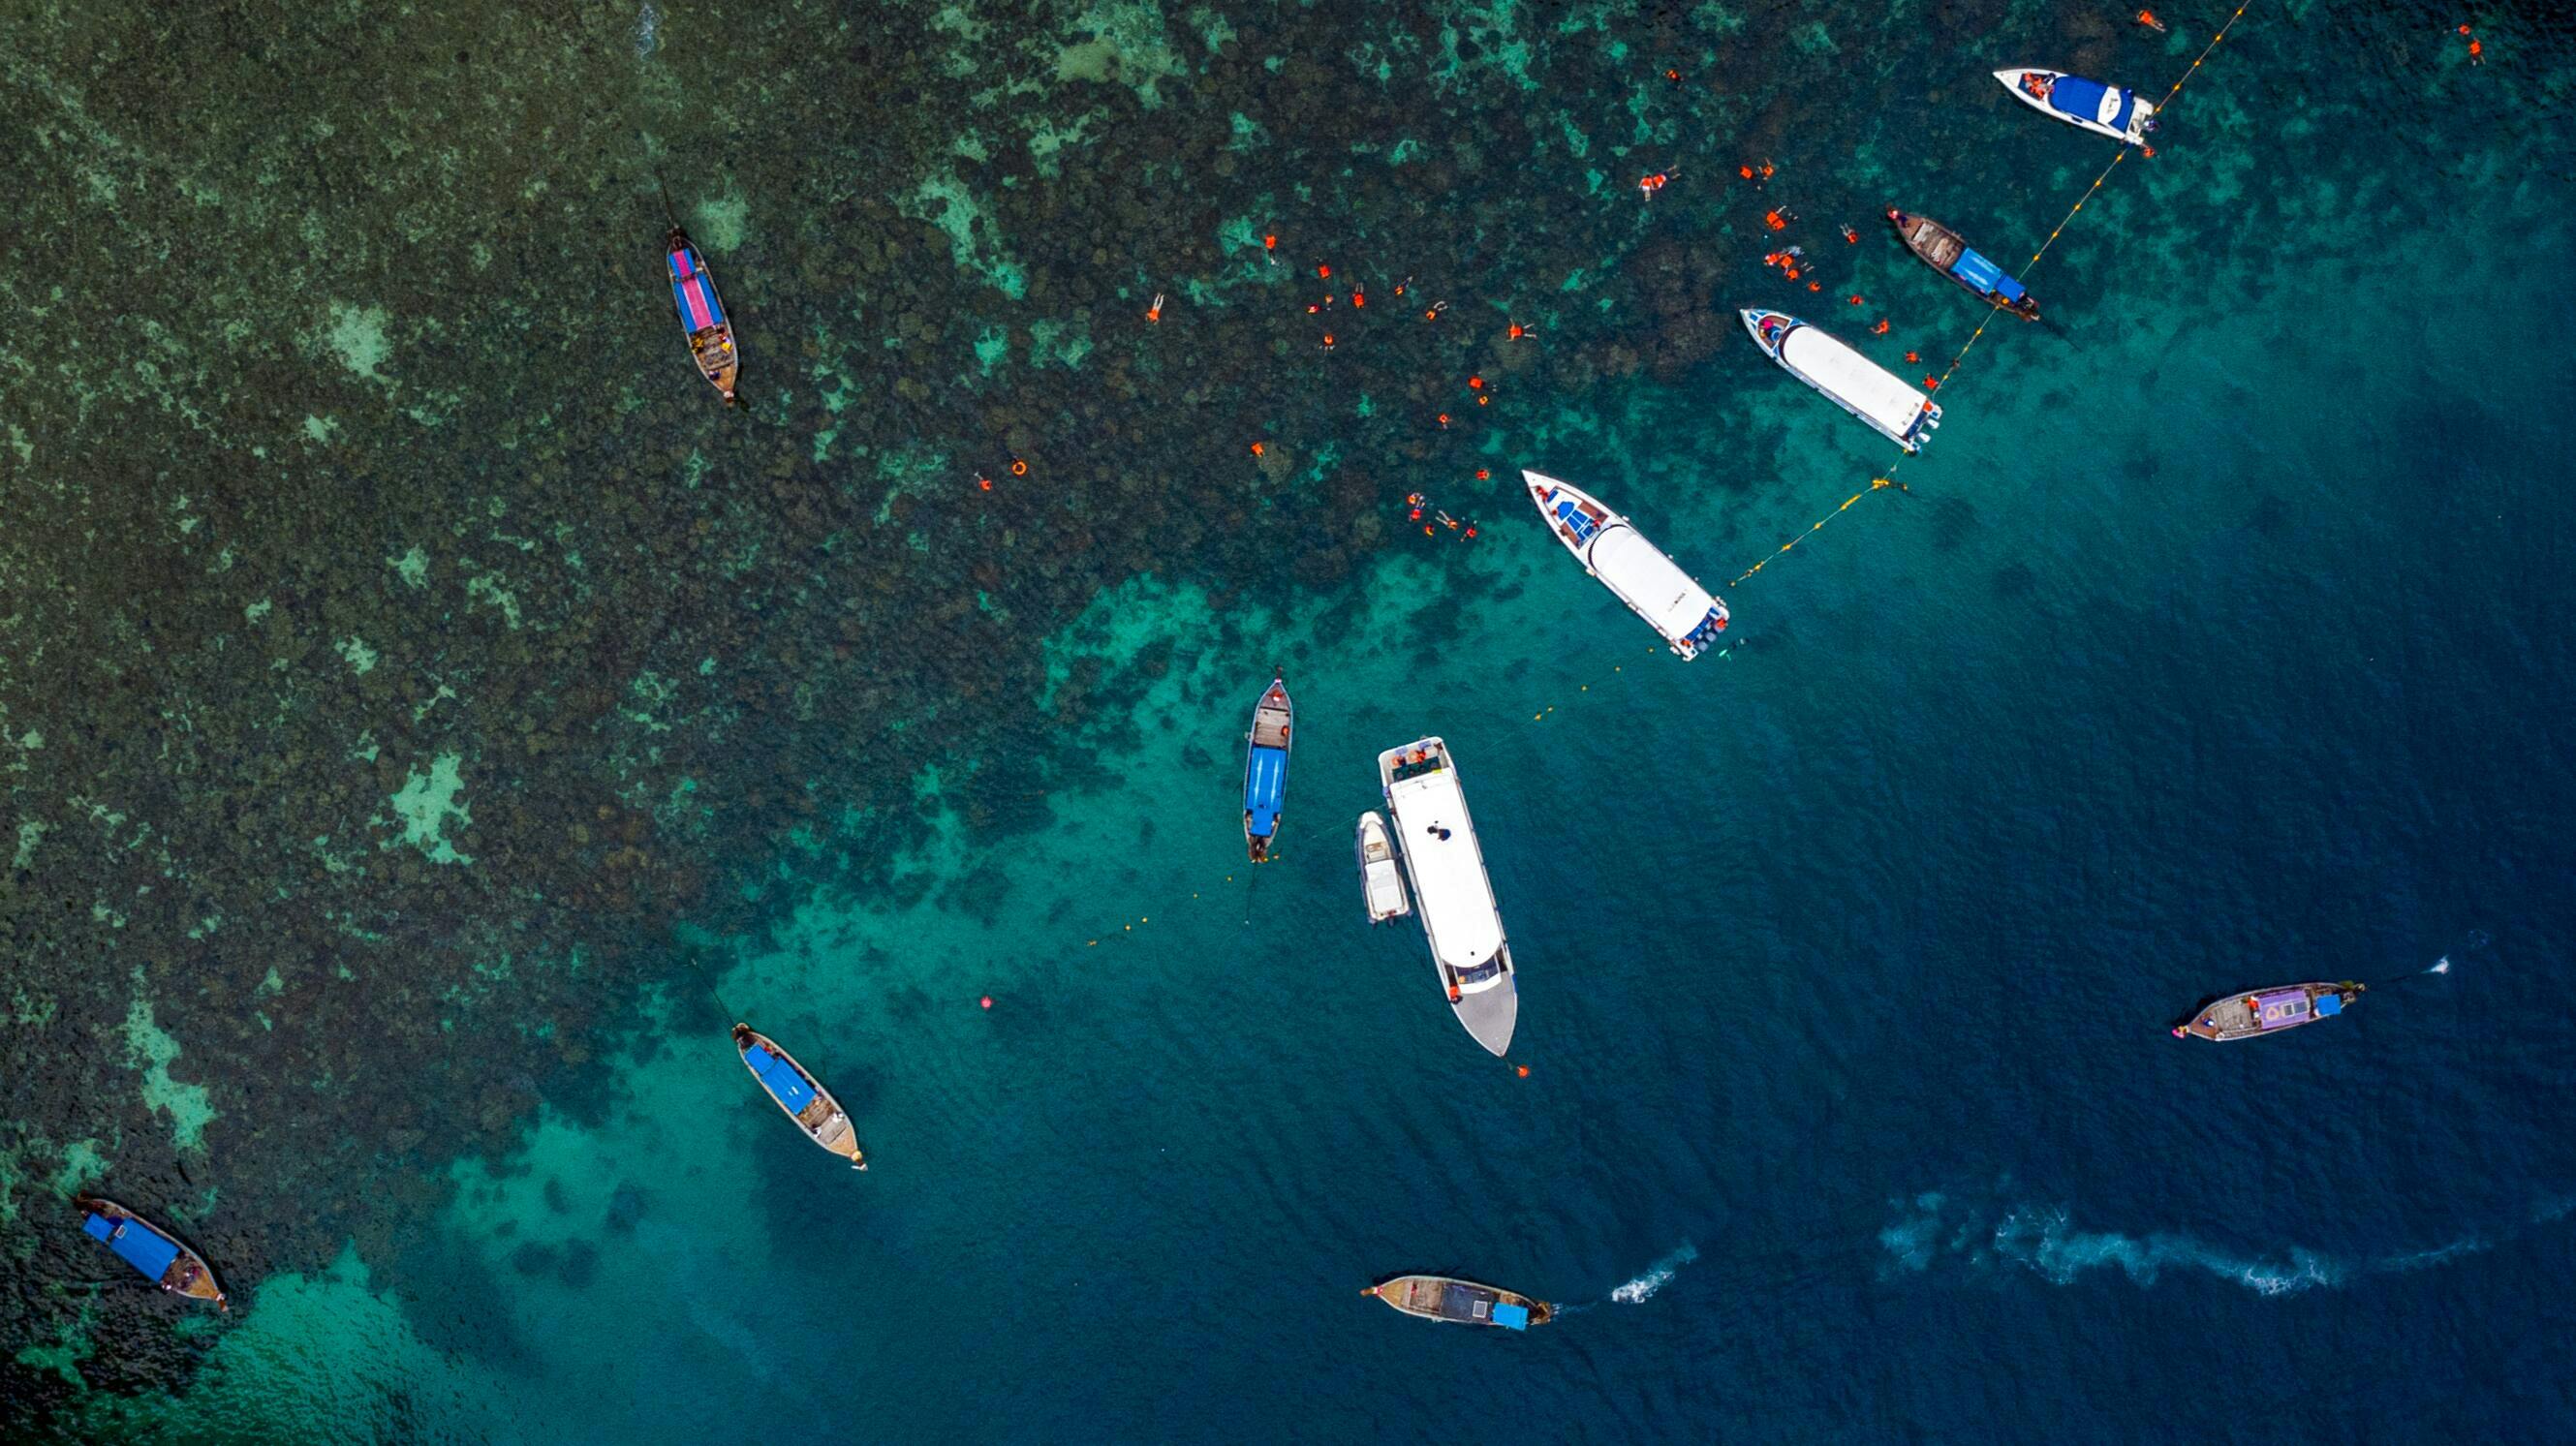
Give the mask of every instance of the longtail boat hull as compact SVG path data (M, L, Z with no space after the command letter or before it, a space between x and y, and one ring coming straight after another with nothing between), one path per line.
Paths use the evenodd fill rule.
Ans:
M854 1169L865 1170L868 1166L848 1115L826 1087L773 1040L744 1024L736 1023L732 1035L744 1063L762 1089L808 1138L826 1151L851 1161Z
M2358 999L2367 986L2350 981L2312 982L2274 987L2214 998L2195 1011L2187 1022L2173 1028L2172 1034L2220 1042L2268 1036L2337 1015Z
M1554 1308L1551 1304L1496 1287L1454 1278L1431 1275L1396 1276L1363 1291L1404 1314L1435 1321L1518 1330L1552 1321Z
M75 1202L83 1212L83 1231L103 1244L164 1291L181 1297L211 1302L228 1312L229 1304L205 1258L169 1233L115 1202L84 1195Z
M1922 261L1980 300L2029 321L2039 320L2038 302L2031 298L2018 280L2005 273L1999 265L1967 246L1959 234L1931 219L1889 208L1886 214L1906 246Z
M1276 676L1257 703L1248 742L1244 798L1244 829L1251 862L1266 863L1282 817L1294 712L1282 676Z
M666 239L666 261L675 304L696 367L730 406L736 401L740 358L731 324L706 261L684 229L674 226Z

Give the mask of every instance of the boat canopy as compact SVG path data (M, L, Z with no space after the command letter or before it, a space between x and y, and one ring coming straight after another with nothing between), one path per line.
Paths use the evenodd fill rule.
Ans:
M794 1066L757 1043L745 1050L744 1057L763 1086L790 1114L799 1114L817 1098L816 1091Z
M1526 1307L1514 1304L1497 1303L1492 1309L1491 1316L1493 1323L1513 1330L1525 1330L1528 1325L1528 1311Z
M2334 1016L2342 1013L2343 1001L2340 993L2319 995L2315 1001L2316 1014L2320 1017Z
M2018 302L2027 295L2021 283L2007 275L1992 261L1972 249L1963 249L1952 268L1953 274L1978 292L2001 296L2006 302Z
M1396 828L1405 832L1400 843L1414 876L1418 907L1435 957L1445 966L1462 974L1491 963L1504 942L1500 919L1455 771L1443 768L1391 783L1387 790Z
M716 291L708 281L697 253L692 246L681 245L673 248L668 255L676 304L686 326L693 333L724 324L725 318Z
M1614 526L1601 534L1587 556L1599 578L1670 640L1679 640L1693 634L1717 607L1714 598L1631 526Z
M1811 323L1793 326L1779 345L1779 356L1812 384L1872 420L1893 437L1909 438L1928 404L1926 395Z
M132 1218L116 1219L93 1213L85 1218L84 1229L90 1235L108 1244L114 1252L147 1277L157 1282L163 1278L181 1253L176 1244Z
M2065 114L2096 121L2115 130L2126 131L2135 102L2131 92L2077 76L2061 75L2055 81L2049 97L2050 104Z
M1267 838L1274 834L1283 805L1288 753L1284 748L1255 745L1250 750L1245 789L1245 808L1248 815L1247 828L1254 837Z
M2310 996L2303 987L2262 993L2255 1000L2258 1027L2265 1029L2277 1028L2306 1022L2311 1010Z

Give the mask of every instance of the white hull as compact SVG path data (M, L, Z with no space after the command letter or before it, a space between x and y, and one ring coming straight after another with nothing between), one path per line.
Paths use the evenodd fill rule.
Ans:
M1383 817L1373 811L1361 814L1356 827L1355 846L1366 911L1373 925L1411 914L1411 906Z
M1517 1023L1516 974L1473 824L1444 741L1435 735L1379 754L1378 763L1394 836L1414 894L1436 972L1457 1019L1477 1042L1497 1057L1506 1053Z
M1663 637L1672 651L1687 661L1698 656L1726 626L1728 610L1642 535L1630 521L1571 484L1524 469L1525 487L1558 539L1586 571Z
M2022 83L2023 76L2036 74L2057 77L2063 74L2034 66L1999 70L1992 73L2015 98L2048 116L2079 128L2125 143L2143 146L2153 123L2155 108L2151 103L2136 97L2134 92L2111 87L2112 93L2128 95L2134 107L2125 128L2107 124L2102 119L2075 115L2059 109L2024 89Z
M1814 325L1769 309L1745 308L1739 315L1757 345L1784 369L1912 455L1941 423L1944 411L1926 395Z

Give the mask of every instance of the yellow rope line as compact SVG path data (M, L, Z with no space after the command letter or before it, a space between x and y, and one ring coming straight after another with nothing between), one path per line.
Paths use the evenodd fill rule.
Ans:
M1734 578L1728 586L1738 586L1873 492L1893 486L1906 491L1894 478L1902 459L1884 475L1872 479L1868 487L1846 499L1839 507L1821 517L1804 532L1782 544L1775 552ZM2129 156L2133 147L2124 142L2110 163L2098 175L2049 234L2016 280L2025 281L2075 218ZM2155 108L2162 113L2251 6L2247 0L2221 27ZM1957 371L2002 308L1992 307L1930 389L1937 395Z

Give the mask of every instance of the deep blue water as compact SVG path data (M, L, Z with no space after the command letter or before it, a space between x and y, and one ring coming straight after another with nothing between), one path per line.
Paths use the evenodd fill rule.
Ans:
M1068 660L1173 643L1174 669L1102 745L1109 783L1051 796L1053 825L1002 850L928 850L925 903L782 897L775 942L719 941L722 998L824 1073L857 1113L876 1167L854 1176L792 1136L742 1078L714 1007L684 985L618 1072L623 1104L605 1129L542 1121L519 1158L467 1164L446 1229L483 1268L403 1311L365 1289L364 1262L270 1286L197 1386L241 1428L465 1440L778 1440L2554 1440L2576 1430L2568 1282L2576 1277L2575 1014L2558 983L2571 938L2571 523L2576 285L2561 127L2525 71L2460 66L2443 17L2375 17L2357 56L2324 8L2261 8L2184 93L2153 160L2124 164L2029 281L2053 320L1990 330L1945 393L1949 424L1902 478L1739 587L1730 654L1684 666L1572 565L1508 492L1490 491L1471 567L1402 546L1323 600L1223 601L1147 578L1107 598L1057 643ZM1675 383L1636 377L1531 408L1485 445L1497 478L1536 466L1599 492L1713 585L1732 579L1885 467L1895 453L1734 339ZM1895 186L2009 256L2080 196L2109 147L1980 100L1915 131L1880 122L1804 141L1804 241L1948 359L1976 313L1887 242L1872 206ZM1521 968L1522 1020L1509 1065L1486 1058L1449 1018L1410 924L1366 928L1346 847L1380 749L1430 731L1455 747ZM1282 859L1249 882L1233 812L1240 730L1272 662L1285 662L1300 714ZM2348 976L2375 986L2349 1017L2280 1039L2215 1048L2165 1033L2200 998L2248 985ZM1418 1269L1487 1278L1571 1307L1526 1338L1407 1322L1358 1294L1373 1278ZM2221 17L2167 13L2184 35L2166 47L2106 29L2097 51L2161 90ZM1804 310L1856 339L1863 314L1746 266L1729 297ZM1919 108L1932 77L1855 78L1857 106ZM947 809L1025 780L924 778ZM2002 36L1944 53L2010 64L2023 48ZM1731 170L1732 148L1684 155L1683 178Z

